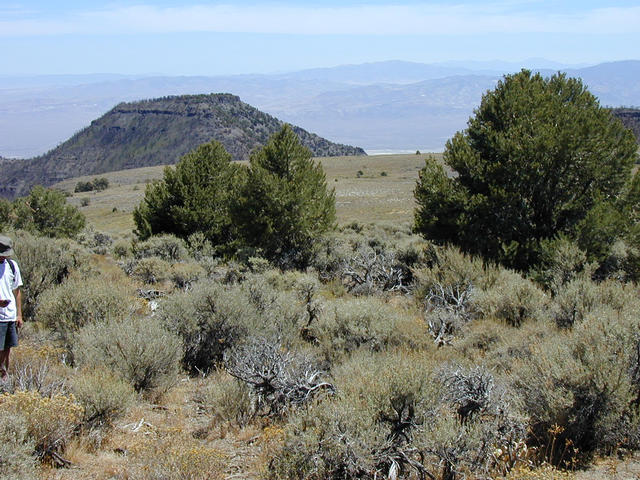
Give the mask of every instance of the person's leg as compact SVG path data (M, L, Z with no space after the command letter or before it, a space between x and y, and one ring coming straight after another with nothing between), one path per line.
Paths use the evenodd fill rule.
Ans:
M6 348L5 350L0 351L0 377L2 380L6 380L8 373L9 364L10 348Z
M15 322L1 322L5 324L0 329L0 343L4 348L4 350L0 351L0 378L5 381L8 375L10 351L12 347L16 347L18 344L18 337Z

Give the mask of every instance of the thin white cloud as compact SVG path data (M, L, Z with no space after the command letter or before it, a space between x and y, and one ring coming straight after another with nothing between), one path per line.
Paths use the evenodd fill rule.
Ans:
M27 36L69 34L119 34L142 33L221 32L287 34L337 34L354 35L377 34L384 35L431 34L536 33L603 34L640 33L640 7L618 7L591 9L579 14L555 14L536 11L520 11L495 4L483 7L461 4L457 5L376 5L320 7L275 5L269 6L197 5L167 8L145 5L71 13L66 16L45 18L29 17L0 19L0 36Z

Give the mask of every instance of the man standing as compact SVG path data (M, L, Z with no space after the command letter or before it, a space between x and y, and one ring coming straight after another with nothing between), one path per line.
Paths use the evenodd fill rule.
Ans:
M18 345L18 341L17 330L23 325L22 312L21 292L19 288L22 284L21 275L17 263L9 258L14 254L12 246L12 240L5 236L0 236L0 349L0 376L2 381L6 380L8 376L10 349Z

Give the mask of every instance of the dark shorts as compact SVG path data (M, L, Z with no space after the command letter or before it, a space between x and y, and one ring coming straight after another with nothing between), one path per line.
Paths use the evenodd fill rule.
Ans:
M10 322L0 322L0 350L6 350L10 348L18 346L18 337L16 327L16 321Z

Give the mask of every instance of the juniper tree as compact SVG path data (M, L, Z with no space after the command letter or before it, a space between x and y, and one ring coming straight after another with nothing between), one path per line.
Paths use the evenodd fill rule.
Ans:
M311 151L302 145L298 137L289 125L284 125L281 130L272 136L263 148L251 155L248 177L238 201L233 208L233 216L240 231L241 240L245 245L260 249L265 257L283 266L302 266L307 262L313 241L317 236L333 227L335 223L335 192L327 188L326 177L321 165L313 160Z
M443 162L454 171L449 174L433 159L427 159L414 192L418 206L415 212L415 230L436 241L456 243L467 251L481 254L515 268L526 269L537 262L540 242L560 234L575 238L588 214L608 203L617 209L625 185L629 180L637 149L633 134L611 115L586 88L581 81L559 73L548 78L524 70L519 73L505 76L492 91L486 93L464 131L457 133L446 145Z
M170 233L185 239L194 232L202 232L212 244L223 248L228 246L235 238L230 215L230 205L234 200L243 181L244 171L238 164L232 163L231 157L219 142L213 141L204 144L182 157L175 167L165 167L163 179L147 186L143 200L133 213L139 238L145 239L152 235L162 233Z

